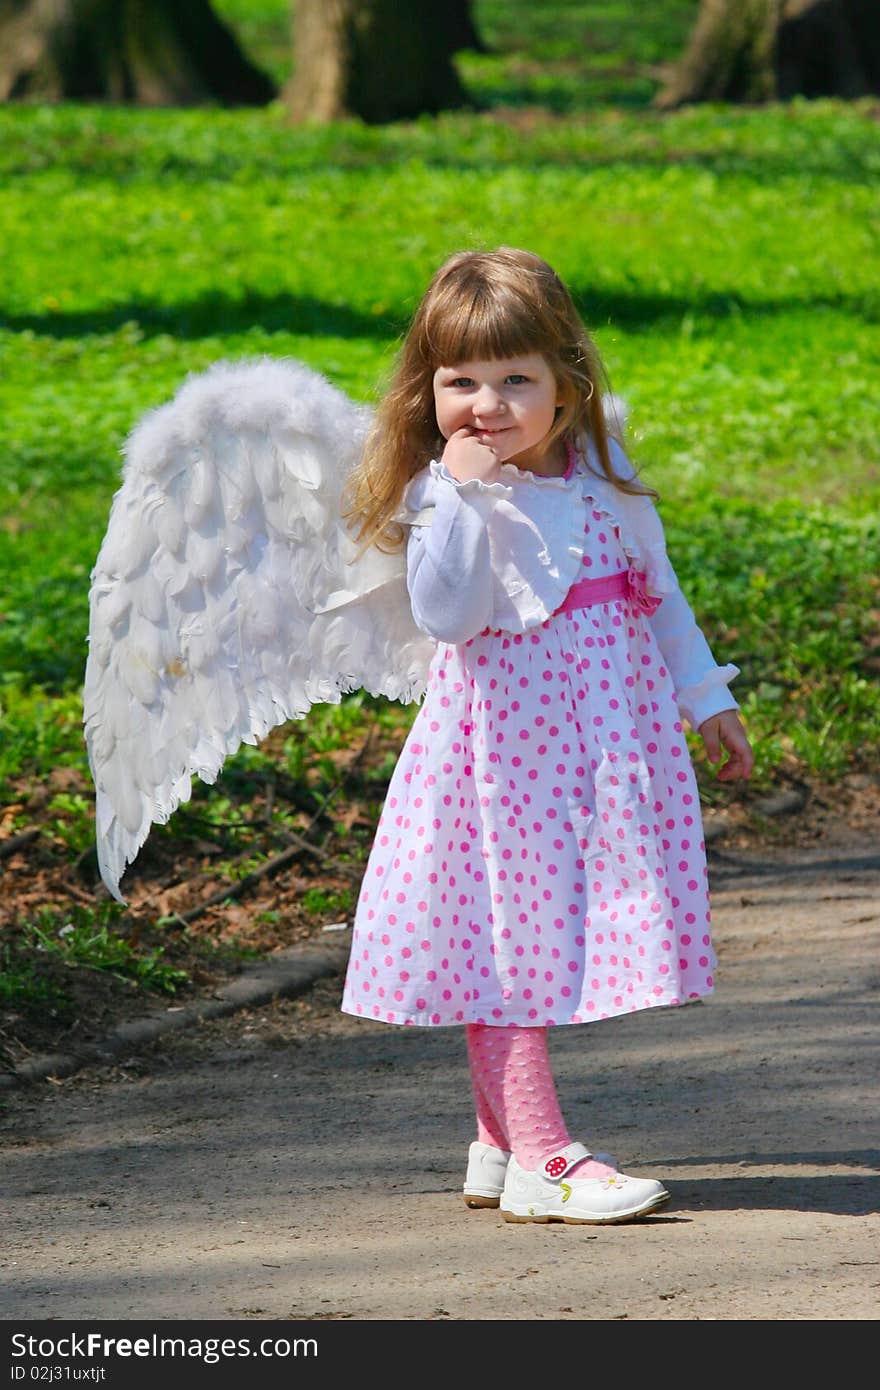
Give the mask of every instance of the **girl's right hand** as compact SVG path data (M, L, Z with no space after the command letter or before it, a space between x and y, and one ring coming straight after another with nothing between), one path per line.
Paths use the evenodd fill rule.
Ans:
M480 441L470 427L463 427L452 434L447 441L441 460L447 469L458 482L465 482L475 478L488 484L497 481L500 476L500 465L496 452L491 446Z

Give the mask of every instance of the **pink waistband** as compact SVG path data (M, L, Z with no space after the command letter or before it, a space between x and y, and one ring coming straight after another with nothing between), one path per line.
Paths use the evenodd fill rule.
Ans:
M553 616L620 599L628 599L635 607L649 616L657 610L661 601L660 597L651 596L646 593L646 578L645 573L631 569L593 579L582 579L571 586L563 602Z
M627 597L629 590L626 570L594 579L583 579L572 585L560 607L556 610L554 615L573 611Z

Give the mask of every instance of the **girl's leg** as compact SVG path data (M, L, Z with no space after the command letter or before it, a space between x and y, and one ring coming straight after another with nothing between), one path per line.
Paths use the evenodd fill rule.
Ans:
M571 1142L560 1108L550 1065L546 1028L500 1027L473 1024L467 1026L466 1033L473 1089L477 1110L479 1136L482 1142L511 1150L522 1168L534 1170L541 1161ZM607 1165L590 1158L571 1171L582 1177L605 1177L616 1171Z
M483 1080L486 1070L478 1040L480 1032L484 1030L481 1025L465 1025L471 1081L477 1121L477 1141L503 1150L511 1150L506 1129L499 1119L483 1088Z

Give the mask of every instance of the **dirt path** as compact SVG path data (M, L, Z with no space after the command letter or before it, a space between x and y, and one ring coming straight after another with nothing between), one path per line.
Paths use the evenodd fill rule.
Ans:
M334 1319L875 1319L880 1313L877 995L880 984L880 838L846 849L831 836L811 850L711 856L720 989L710 1002L555 1032L550 1040L572 1132L617 1153L630 1170L663 1177L673 1192L672 1205L651 1221L609 1228L506 1225L495 1211L469 1212L459 1197L470 1127L469 1092L462 1037L458 1030L398 1030L338 1014L339 981L318 985L312 994L166 1038L119 1067L89 1069L65 1081L6 1098L1 1316L5 1319Z

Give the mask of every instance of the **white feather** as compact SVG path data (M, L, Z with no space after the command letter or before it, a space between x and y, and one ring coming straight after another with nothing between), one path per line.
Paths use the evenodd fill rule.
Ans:
M119 629L123 624L127 624L131 603L130 587L121 581L114 586L109 582L94 593L100 624L98 632L99 637L104 631L114 632Z
M188 527L198 527L208 523L207 529L213 529L217 522L216 513L219 501L217 471L217 466L222 466L225 461L220 457L213 468L202 456L196 456L190 469L188 493L184 508L184 517Z
M166 613L166 601L160 585L152 572L148 570L144 575L135 598L136 605L143 618L155 625L162 623Z
M171 497L163 497L155 516L154 522L158 540L163 549L171 555L178 555L184 552L186 533L186 523L182 513L175 505Z

